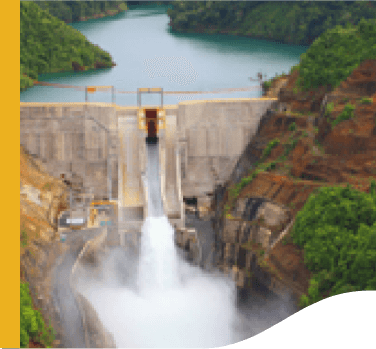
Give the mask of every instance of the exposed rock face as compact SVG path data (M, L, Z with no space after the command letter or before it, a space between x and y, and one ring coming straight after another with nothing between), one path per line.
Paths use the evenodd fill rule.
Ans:
M106 67L104 63L96 61L94 65L95 69L99 69L104 68Z
M72 69L75 71L82 71L86 69L77 62L73 61L72 64Z
M304 251L293 244L290 235L293 219L314 190L322 186L343 185L349 184L361 191L369 192L371 178L376 179L376 60L364 61L334 92L329 86L306 92L298 92L293 89L299 73L295 71L280 90L278 103L262 117L257 131L240 157L227 183L222 187L216 189L212 205L214 216L212 221L216 236L216 253L220 264L227 270L232 269L236 274L238 285L248 285L252 274L253 280L262 283L273 290L283 289L282 285L295 294L300 295L307 292L311 273L304 267ZM259 173L240 193L235 202L230 202L229 190L231 186L238 183L253 170L267 144L277 137L281 142L274 148L264 162L279 161L274 169ZM348 102L355 106L354 117L332 126L331 122L342 112ZM325 114L325 107L332 102L334 107L328 119ZM225 205L232 206L231 219L224 216ZM286 154L286 146L295 140L295 144ZM364 104L364 97L371 98L371 104ZM296 126L295 132L288 129L294 122ZM285 154L284 161L278 158Z
M41 163L26 153L21 145L20 160L20 189L21 193L20 202L20 222L21 240L20 255L21 279L29 282L31 292L34 304L41 312L47 324L52 320L52 325L56 331L59 331L58 318L51 296L52 288L51 284L52 274L52 269L59 256L64 253L64 248L58 240L57 227L57 217L60 211L67 208L67 188L61 181L49 175L45 172Z
M287 78L283 78L283 77L274 81L273 80L271 87L268 89L264 89L263 94L268 98L278 98L279 93L282 88L287 85L288 80Z
M23 213L26 219L29 213L32 218L44 221L39 223L43 226L50 225L50 232L57 228L57 219L60 212L68 207L68 188L62 181L55 178L46 173L42 163L29 155L21 145L20 162L21 171L20 178L21 208L21 217ZM52 238L54 234L50 233L46 238L47 240ZM45 232L42 228L42 236Z

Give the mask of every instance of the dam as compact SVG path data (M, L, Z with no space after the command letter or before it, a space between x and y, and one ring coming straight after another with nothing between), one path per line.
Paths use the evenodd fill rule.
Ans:
M115 104L95 103L20 103L20 133L21 143L29 153L38 157L51 175L62 178L70 182L80 182L84 192L91 192L95 200L109 200L117 206L118 218L119 222L132 221L137 230L148 215L146 173L147 158L146 153L147 142L157 144L159 156L159 174L154 174L160 181L163 209L172 225L180 229L184 227L184 198L194 198L200 207L208 204L215 185L223 183L229 176L239 156L251 137L256 131L260 118L266 110L272 107L277 99L257 98L202 100L181 102L177 105L163 105L163 88L138 88L137 93L137 105L124 107ZM161 104L156 106L141 106L141 96L147 93L156 93L161 95ZM123 240L120 235L119 244Z
M163 105L163 89L138 89L138 106L128 107L99 103L21 103L21 143L29 153L38 157L48 172L70 184L79 183L84 194L91 193L91 200L102 205L112 205L116 211L115 225L104 229L91 245L85 244L86 252L77 259L72 270L71 286L74 291L82 314L92 314L89 303L93 305L105 327L113 334L116 345L121 347L152 346L210 347L231 344L247 338L256 330L238 330L245 324L234 305L234 283L224 275L206 271L191 265L181 258L173 242L183 238L180 233L190 231L185 228L186 218L185 202L195 202L200 206L207 205L215 186L227 180L243 149L256 131L261 117L268 109L276 107L274 99L226 99L182 102L177 105ZM110 282L95 284L91 278L82 282L80 258L91 251L102 251L103 239L107 239L107 244L128 251L130 240L137 235L139 250L135 269L132 290L117 287L113 289ZM141 106L141 93L161 93L161 104L156 106ZM204 327L211 330L201 337L195 336ZM168 337L173 327L181 335ZM151 328L148 323L154 319L158 326ZM124 323L128 329L127 335L121 333ZM93 346L92 342L85 337L86 346ZM187 326L186 317L195 319ZM135 315L129 319L124 315L130 312ZM175 310L173 314L166 313L166 308ZM113 323L113 315L122 320ZM149 321L151 308L155 316ZM218 321L219 312L226 315ZM108 344L112 341L105 336Z

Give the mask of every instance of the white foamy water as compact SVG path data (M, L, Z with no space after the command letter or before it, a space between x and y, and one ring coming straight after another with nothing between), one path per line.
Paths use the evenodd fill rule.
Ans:
M152 217L147 218L142 229L142 237L141 254L138 278L138 283L140 292L152 293L157 290L164 290L179 287L179 282L177 264L177 255L174 244L174 231L165 216L156 218Z
M137 281L138 287L134 290L120 286L108 279L104 285L87 283L84 293L93 304L106 328L113 333L117 346L122 348L171 347L181 348L198 347L216 347L231 344L246 338L236 331L236 322L237 316L234 304L234 286L230 280L222 276L218 276L207 273L194 266L187 264L176 252L173 240L173 230L166 217L150 217L146 220L143 229L143 235ZM107 266L109 272L111 267Z
M209 348L230 345L251 337L267 329L295 312L293 303L287 299L274 299L264 295L251 294L246 296L237 297L235 284L231 279L218 272L210 273L188 263L183 259L181 251L176 248L174 240L174 231L163 211L160 186L158 145L147 146L148 153L147 176L142 178L148 192L148 216L144 222L142 229L141 245L139 249L116 247L98 269L88 268L79 281L79 289L93 305L106 329L113 334L118 348Z
M156 174L159 174L157 146L148 146L148 182L150 215L143 224L139 263L136 272L135 285L121 285L116 276L113 263L105 266L105 283L99 284L88 280L82 290L95 307L104 325L114 336L117 346L122 348L171 347L179 348L200 347L217 347L231 344L248 337L239 330L238 316L235 306L235 285L230 279L221 275L210 274L195 266L188 264L177 252L174 241L174 231L167 218L161 210L160 187Z

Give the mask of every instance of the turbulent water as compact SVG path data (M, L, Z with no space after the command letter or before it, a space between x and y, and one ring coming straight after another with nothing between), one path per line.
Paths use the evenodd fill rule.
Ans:
M239 328L239 318L235 305L235 287L231 280L219 274L209 274L183 260L176 249L174 242L174 231L167 218L163 213L160 190L157 146L148 146L148 173L149 215L143 224L140 254L137 262L130 256L118 251L118 256L113 256L104 267L105 276L101 284L91 281L85 282L85 287L81 287L83 292L95 306L101 319L108 330L113 333L117 347L215 347L231 344L248 337ZM125 283L120 280L117 266L120 260L123 264L123 272L133 265L134 278L128 278Z

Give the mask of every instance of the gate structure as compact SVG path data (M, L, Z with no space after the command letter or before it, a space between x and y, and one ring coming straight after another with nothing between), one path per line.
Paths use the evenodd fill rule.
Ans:
M147 134L146 139L146 143L151 144L156 144L158 141L159 130L165 129L166 125L165 112L163 106L163 88L138 88L137 92L138 110L138 122L140 130L144 130ZM141 108L141 93L161 93L161 103L160 107L152 108Z

